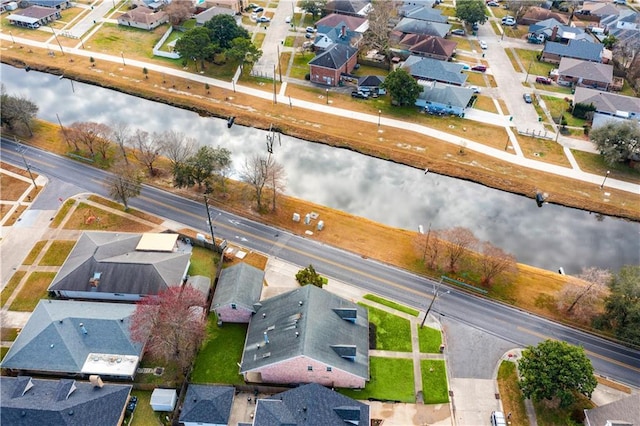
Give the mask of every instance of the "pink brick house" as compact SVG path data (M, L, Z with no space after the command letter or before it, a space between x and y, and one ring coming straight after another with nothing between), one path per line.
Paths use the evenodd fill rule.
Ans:
M259 302L263 284L264 276L264 271L244 263L240 263L233 266L226 268L222 271L216 287L211 307L211 311L215 312L219 322L248 323L255 312L254 304Z
M253 382L288 384L317 383L327 386L350 388L363 388L369 379L368 332L368 314L365 308L312 285L309 285L262 301L250 321L240 369L246 381Z
M310 72L310 81L316 83L331 86L339 86L341 73L348 74L353 70L357 63L357 59L358 49L347 45L339 44L334 44L316 56L309 62Z

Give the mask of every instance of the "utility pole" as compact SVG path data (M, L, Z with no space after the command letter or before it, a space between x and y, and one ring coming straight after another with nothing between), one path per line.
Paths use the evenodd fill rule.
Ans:
M435 287L435 292L433 297L428 307L420 327L423 328L427 317L430 312L430 311L438 296L438 292L442 284L443 279L442 275L441 278L436 288Z
M213 246L214 251L216 251L217 246L216 245L214 231L213 225L209 209L208 202L206 195L202 197L204 197L204 201L207 214L209 227L211 235Z
M32 174L30 165L28 163L25 158L24 153L26 150L26 148L22 149L22 145L14 135L14 140L19 146L19 150L24 163L27 170L34 186L37 190L38 187Z

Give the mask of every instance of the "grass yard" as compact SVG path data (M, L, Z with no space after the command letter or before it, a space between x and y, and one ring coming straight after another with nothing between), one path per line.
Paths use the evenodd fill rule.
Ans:
M380 350L408 352L412 351L411 337L410 322L405 319L365 304L360 305L367 307L369 314L369 322L375 324L376 328L376 344L375 349Z
M516 366L515 362L506 361L502 361L500 365L497 378L500 397L503 405L503 409L505 413L511 413L511 424L515 426L521 425L524 426L529 424L525 409L524 398L519 387Z
M75 199L68 199L60 208L57 213L53 220L49 226L52 228L58 228L68 213L75 203Z
M514 38L519 39L525 39L527 34L528 34L528 26L516 26L518 27L503 26L503 29L506 37Z
M476 100L472 108L474 108L485 111L495 113L499 113L492 98L485 96L480 95L476 97Z
M168 362L160 358L153 358L149 355L145 353L140 363L139 368L152 368L154 369L159 367L163 369L162 374L158 375L151 373L137 373L135 379L135 383L141 384L152 385L159 387L164 387L169 388L178 386L177 378L178 376L178 365L172 360Z
M13 341L17 338L18 332L19 329L15 328L0 328L0 340L3 341Z
M97 230L107 231L108 230L117 230L121 232L147 232L151 231L151 227L118 214L111 213L96 207L84 203L80 203L69 219L65 224L64 229Z
M215 276L216 268L219 259L219 255L214 255L213 251L205 248L195 246L193 249L191 257L191 262L187 273L191 276L201 275L208 277L213 280Z
M448 388L445 362L442 360L421 360L421 368L423 391L424 404L435 404L446 403L449 401L448 394Z
M537 56L540 52L536 50L518 49L516 47L515 52L518 56L524 68L525 73L528 70L529 77L536 76L548 76L551 70L557 67L556 65L548 63L538 61ZM535 78L531 79L535 81Z
M126 214L131 215L152 223L159 224L163 223L163 220L156 216L148 214L144 212L131 208L126 210ZM124 212L124 208L122 204L96 195L92 195L87 198L91 201L101 204L114 209L119 210Z
M549 163L555 164L566 167L570 167L570 163L564 153L563 148L561 145L553 140L537 138L521 135L516 135L518 142L524 154L528 158L537 159ZM549 133L554 136L554 131Z
M506 48L505 51L513 67L516 72L526 72L526 70L522 70L516 58L516 54L512 48Z
M558 425L577 426L583 425L583 409L590 409L595 407L594 403L582 395L579 395L577 401L569 407L562 409L556 407L550 404L547 400L533 403L535 409L537 422L538 426L554 426Z
M439 353L442 342L442 336L440 330L435 329L428 327L421 327L417 324L418 330L419 343L420 353Z
M132 396L137 396L138 400L133 416L126 416L123 425L128 426L151 426L164 424L161 421L160 415L167 415L165 414L158 414L152 410L150 403L152 391L133 390L131 393Z
M376 295L370 294L365 294L364 299L373 301L396 310L403 312L416 317L419 315L419 311L414 309L389 300L383 298Z
M415 403L413 365L413 361L409 359L370 357L370 371L371 379L362 390L339 389L339 392L349 397L360 400L375 399L375 400L392 401L411 403ZM402 381L397 379L402 377Z
M3 306L14 291L26 273L25 271L16 271L2 290L0 294L0 306Z
M304 50L300 53L295 52L289 75L294 78L304 79L305 75L309 72L309 67L308 62L314 57L314 53Z
M23 265L31 265L33 264L45 245L46 245L47 241L38 241L33 247L23 262Z
M49 248L45 254L42 258L39 264L41 266L62 266L62 265L73 248L76 242L77 241L61 240L53 241Z
M94 51L118 56L124 54L126 64L126 58L141 60L148 60L154 58L152 51L153 47L168 29L168 24L161 25L153 30L149 31L131 27L127 27L109 23L104 23L98 32L84 42L87 51Z
M30 185L30 182L27 182L4 173L0 173L0 199L7 201L17 201L22 194L27 190Z
M241 360L247 329L247 324L226 323L221 327L217 327L217 318L212 314L209 318L207 330L208 335L196 358L191 377L192 383L244 384L243 377L239 373L238 364Z
M608 165L605 163L603 157L599 155L582 151L571 150L582 171L596 174L603 175L602 169L610 170L610 178L625 180L636 184L640 184L640 170L634 170L622 164Z
M466 71L462 71L468 76L466 82L469 85L474 85L484 87L488 86L487 85L483 73L464 70Z
M562 86L556 84L548 85L533 83L535 88L540 91L555 92L561 94L571 95L572 89L569 87ZM523 83L524 87L530 88L530 84L532 82L536 82L534 78L531 78L527 81L531 82L529 83Z
M11 348L7 347L3 347L5 346L1 347L0 348L0 361L1 361L9 350Z
M40 300L46 298L47 293L47 289L53 280L56 274L51 272L32 272L28 277L26 282L8 310L24 312L29 312L33 311Z

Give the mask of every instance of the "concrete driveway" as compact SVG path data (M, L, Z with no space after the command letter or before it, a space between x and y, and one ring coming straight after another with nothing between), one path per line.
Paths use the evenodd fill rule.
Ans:
M274 72L274 68L278 62L278 53L283 51L283 44L285 39L292 29L291 24L285 22L287 16L293 16L294 6L294 2L289 0L285 1L280 0L277 4L277 8L267 8L259 14L267 12L273 13L270 23L265 23L258 26L256 32L265 32L265 37L261 47L263 53L259 60L254 64L252 72L256 75L265 76L273 78Z

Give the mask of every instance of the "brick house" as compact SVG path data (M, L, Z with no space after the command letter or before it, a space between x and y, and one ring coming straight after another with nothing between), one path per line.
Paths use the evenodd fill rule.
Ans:
M331 86L338 86L341 74L349 74L354 68L357 63L357 59L358 49L344 44L334 44L315 57L309 62L310 72L310 81L316 83Z
M405 49L412 54L444 61L450 60L455 54L457 43L453 41L438 37L426 35L408 34L401 39L399 44L401 48Z
M605 91L612 89L613 77L613 66L611 65L585 61L569 58L562 58L559 65L558 72L558 84L568 86L580 86L600 89Z
M169 17L168 14L162 11L156 12L147 7L140 6L118 17L118 24L124 26L128 26L147 30L151 30L169 21Z
M308 285L262 301L249 325L241 363L240 371L247 382L277 383L284 384L313 383L346 388L363 388L369 379L369 358L368 313L365 308L315 286Z
M211 307L211 311L215 312L219 322L248 323L255 312L255 304L259 302L264 280L264 271L244 263L240 263L233 266L223 269L217 284Z

